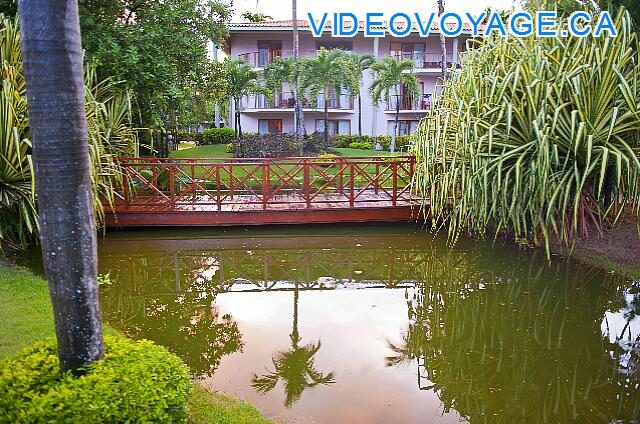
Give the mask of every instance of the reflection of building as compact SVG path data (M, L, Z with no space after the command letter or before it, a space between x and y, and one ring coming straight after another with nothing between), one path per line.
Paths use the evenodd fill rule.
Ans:
M362 29L352 38L331 38L330 28L326 28L322 37L313 38L307 21L299 21L300 35L300 56L312 56L322 47L329 49L338 48L360 54L371 53L378 58L390 56L400 59L412 59L415 63L415 71L421 84L421 96L414 98L404 95L402 87L398 87L398 93L375 109L372 105L368 90L371 80L371 74L367 72L361 89L362 97L362 122L363 134L374 135L391 134L396 106L400 109L400 134L408 134L414 130L419 120L433 106L432 99L441 67L440 39L438 29L434 27L428 37L420 37L416 29L406 37L365 38ZM290 57L292 53L292 21L270 21L266 22L231 23L230 35L226 50L232 57L243 59L259 70L278 57ZM241 126L245 131L266 133L293 132L293 113L294 101L290 86L285 85L280 92L275 93L274 100L269 100L263 95L245 97L242 102ZM328 107L330 116L329 133L349 134L358 133L358 104L346 94L332 93ZM309 132L323 131L323 96L319 95L317 99L307 100L303 106L305 113L305 126ZM460 53L466 50L466 42L471 36L468 27L459 38L447 38L447 64L450 66L458 62Z

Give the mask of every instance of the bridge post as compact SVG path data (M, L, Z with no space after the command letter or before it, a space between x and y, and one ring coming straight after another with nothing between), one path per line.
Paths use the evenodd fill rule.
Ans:
M221 191L220 187L221 183L220 176L220 164L216 162L215 166L216 182L216 196L217 210L221 212Z
M268 160L262 164L262 196L263 210L267 210L267 204L269 196L269 177L270 165Z
M123 193L125 209L128 209L130 205L130 200L129 183L128 168L124 167L122 168L124 169L123 176Z
M350 165L350 175L349 182L350 196L349 194L350 207L354 207L355 200L354 189L354 165L352 161L349 165Z
M302 165L303 165L303 169L304 183L303 181L304 189L304 194L307 205L307 209L311 207L310 191L310 173L309 164L307 159L304 159Z
M171 209L175 209L175 167L170 165L169 169L169 173L170 193Z
M392 205L395 207L397 204L397 172L398 168L397 166L398 162L394 161L392 163L393 186L392 197Z

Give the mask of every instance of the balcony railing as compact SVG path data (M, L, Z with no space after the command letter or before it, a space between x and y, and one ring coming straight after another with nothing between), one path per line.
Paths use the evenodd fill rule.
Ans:
M389 98L386 104L386 111L396 111L399 103L399 110L423 110L425 111L430 109L432 105L431 98L424 95L417 97L408 96L402 95L394 95Z
M246 62L256 68L262 68L276 60L279 57L293 57L293 50L262 50L260 51L251 52L240 54L236 57ZM311 57L315 56L316 51L302 51L298 53L300 56Z
M274 96L273 99L269 99L266 95L262 94L256 95L248 98L244 105L248 109L292 109L295 105L295 100L293 92L282 92ZM328 109L333 109L348 110L353 109L353 99L347 95L341 95L339 96L333 96L328 99ZM324 98L320 94L318 98L310 100L304 99L302 104L303 108L316 109L324 109Z
M397 60L402 60L409 59L414 61L416 69L436 69L441 68L442 60L442 53L431 53L409 52L403 52L393 51L389 54ZM446 54L447 66L450 67L454 63L452 54Z

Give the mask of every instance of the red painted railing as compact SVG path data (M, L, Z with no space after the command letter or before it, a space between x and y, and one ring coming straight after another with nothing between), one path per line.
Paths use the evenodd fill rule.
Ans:
M295 209L326 207L333 208L352 208L376 202L386 206L407 205L410 199L410 185L416 159L412 156L383 156L379 157L250 159L245 158L197 159L122 158L118 160L124 171L124 187L116 192L116 209L122 211L139 206L175 209L188 206L211 206L212 210L234 210L233 206L250 205L256 209L271 209L283 204Z

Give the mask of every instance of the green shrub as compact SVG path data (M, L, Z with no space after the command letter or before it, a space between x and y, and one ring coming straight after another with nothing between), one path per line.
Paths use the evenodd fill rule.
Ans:
M353 142L348 145L348 147L352 149L371 150L372 148L372 143L367 141L365 142Z
M187 399L192 389L187 368L179 358L164 348L148 340L135 341L120 337L105 336L105 359L88 367L87 374L77 377L60 371L55 341L49 340L41 342L0 363L0 423L70 422L74 423L159 422L187 422Z
M359 142L365 142L370 141L371 136L365 135L362 136L354 135L338 134L331 137L331 146L338 148L348 148L350 143Z
M233 143L228 143L226 146L226 150L225 148L226 153L234 153L235 151Z
M232 141L234 137L234 130L230 128L210 128L205 130L202 134L202 144L206 145L221 144L226 144Z

